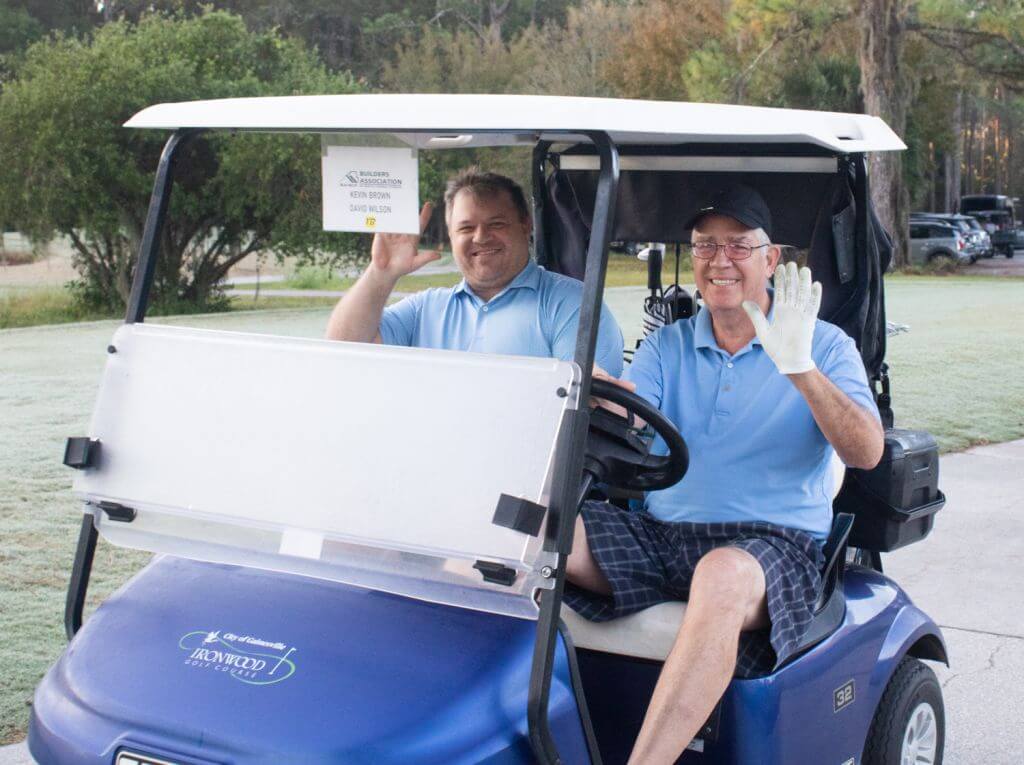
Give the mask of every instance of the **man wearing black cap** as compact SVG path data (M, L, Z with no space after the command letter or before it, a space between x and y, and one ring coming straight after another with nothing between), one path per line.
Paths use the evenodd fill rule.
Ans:
M830 530L833 478L829 465L835 452L848 467L873 468L882 455L883 431L856 344L840 329L816 318L821 296L821 284L812 284L809 269L779 264L780 249L769 240L773 224L768 206L756 190L738 185L715 195L690 221L694 276L705 306L695 317L666 326L649 336L638 350L622 384L657 405L688 440L690 471L675 487L647 494L640 513L601 503L587 503L582 511L567 568L566 602L584 617L599 621L629 614L667 600L687 600L687 610L671 651L667 657L630 762L672 764L695 735L734 676L766 675L795 652L812 617L823 561L821 545ZM774 291L767 282L774 272Z

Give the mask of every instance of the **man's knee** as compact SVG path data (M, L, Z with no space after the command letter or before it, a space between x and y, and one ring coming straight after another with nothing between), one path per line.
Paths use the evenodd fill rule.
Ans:
M766 618L765 598L766 588L765 576L760 564L750 553L738 548L726 547L713 550L702 557L695 568L690 590L690 608L710 608L720 613L729 611L741 618L745 629L761 626Z

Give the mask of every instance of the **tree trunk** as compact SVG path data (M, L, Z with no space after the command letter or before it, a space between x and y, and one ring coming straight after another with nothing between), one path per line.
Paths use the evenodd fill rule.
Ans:
M860 0L861 34L859 56L862 89L866 113L882 118L899 136L905 134L906 118L906 103L902 67L907 0ZM894 267L901 267L909 264L908 215L908 194L903 180L901 152L874 152L869 157L869 174L872 200L883 226L891 233L894 247Z
M980 179L980 189L981 193L991 193L991 188L988 171L988 145L989 121L986 104L982 102L980 123L981 129L979 148L978 164Z
M945 156L945 203L944 208L946 212L955 212L959 210L959 202L961 194L961 178L963 154L963 92L958 89L954 104L951 127L953 138L951 145Z
M976 111L972 98L969 109L968 107L969 119L966 137L965 153L966 159L966 170L967 174L966 183L966 190L967 194L971 194L975 193L974 141L976 130Z
M1012 190L1020 188L1018 181L1015 163L1015 149L1018 126L1013 109L1009 108L1007 111L1007 180L1007 188Z

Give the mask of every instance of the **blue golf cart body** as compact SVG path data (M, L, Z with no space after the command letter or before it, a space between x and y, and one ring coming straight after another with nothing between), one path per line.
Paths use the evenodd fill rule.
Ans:
M90 435L70 440L64 462L80 471L74 488L86 504L65 615L70 644L36 689L28 747L40 764L187 765L242 763L625 763L686 604L666 604L606 625L590 624L563 606L564 565L580 498L602 482L590 471L602 458L587 405L609 241L686 242L681 223L707 194L739 179L761 190L778 219L778 232L825 285L822 314L857 341L887 429L886 454L877 470L836 474L835 516L816 614L798 655L768 675L734 680L680 763L899 763L910 751L923 763L941 763L944 713L923 660L947 661L941 631L882 570L881 554L926 537L942 501L935 444L926 434L893 429L885 355L884 274L891 251L869 201L864 152L900 149L901 142L876 118L752 108L563 98L486 96L329 96L167 104L140 112L127 126L174 130L159 167L128 317L113 339ZM416 148L532 144L536 259L585 283L575 362L497 357L142 325L178 150L211 129L390 133ZM97 538L158 554L84 622L81 615ZM320 379L304 391L318 417L283 437L272 414L259 428L231 415L274 398L242 383L268 377L280 386ZM388 472L363 454L389 442L371 427L391 405L408 427ZM698 297L655 285L649 299L669 322L700 308ZM443 424L464 409L485 426L493 450ZM410 390L434 392L437 412L421 414L394 403ZM327 476L318 459L335 449L345 453L348 471ZM432 451L434 478L413 481L414 459ZM332 433L334 419L367 409L359 427ZM463 392L445 399L456 379ZM213 378L228 391L210 392Z

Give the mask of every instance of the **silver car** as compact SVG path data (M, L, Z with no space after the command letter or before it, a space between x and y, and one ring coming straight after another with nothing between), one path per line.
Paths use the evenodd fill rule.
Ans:
M964 234L959 228L938 220L912 219L910 223L910 263L921 265L946 261L953 264L965 264L972 261L972 255L968 250L966 238Z
M931 221L949 225L959 230L965 242L964 250L973 262L981 257L990 257L992 253L991 239L976 220L965 215L946 213L911 213L911 222L921 223Z

